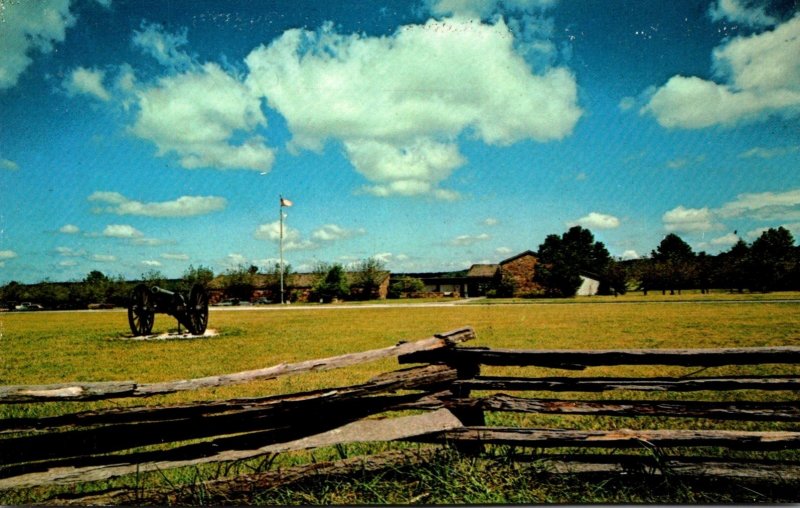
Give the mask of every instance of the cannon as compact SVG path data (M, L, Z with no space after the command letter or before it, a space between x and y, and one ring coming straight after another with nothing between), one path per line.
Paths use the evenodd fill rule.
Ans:
M163 313L168 314L176 318L179 324L185 326L188 331L196 336L205 333L208 317L208 308L209 298L206 290L201 284L196 284L192 287L188 297L178 292L169 291L156 286L149 287L144 284L139 284L132 291L128 308L128 318L130 327L134 336L150 334L153 326L155 313Z

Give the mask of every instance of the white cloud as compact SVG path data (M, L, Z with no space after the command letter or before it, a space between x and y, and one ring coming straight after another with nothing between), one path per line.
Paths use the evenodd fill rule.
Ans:
M55 249L58 254L65 257L79 257L85 255L85 253L83 250L77 251L69 247L60 246Z
M329 242L349 238L358 235L366 234L364 229L350 230L343 228L335 224L326 224L314 231L311 236L317 240Z
M186 217L207 214L224 209L227 205L227 201L223 197L205 196L182 196L172 201L144 203L139 201L132 200L117 192L102 192L98 191L89 196L87 200L107 203L112 206L94 208L95 213L105 212L120 215L135 215L155 217Z
M103 82L105 75L104 71L93 69L88 69L81 67L77 67L64 81L64 87L70 95L79 94L84 94L93 96L103 101L109 101L111 96L104 86Z
M486 19L498 12L501 8L501 4L507 10L530 12L536 12L553 6L557 0L435 0L426 0L424 3L428 10L435 16L453 16L482 19Z
M729 233L725 235L713 239L709 242L713 245L720 246L731 246L735 244L739 241L738 235L734 233Z
M247 264L247 258L239 253L230 253L225 259L225 264L229 266L235 267Z
M764 6L749 6L738 0L717 0L717 2L710 7L709 14L714 22L725 20L735 23L741 23L753 27L761 27L774 25L779 21L775 18L766 14Z
M106 226L102 234L103 236L115 238L135 238L143 236L142 232L129 225L122 225L114 224Z
M80 232L80 228L72 224L66 224L60 228L59 229L60 234L61 233L68 234L76 234Z
M627 260L638 259L641 257L640 256L636 250L635 250L629 249L631 250L625 250L622 254L622 259Z
M158 267L162 266L162 263L156 260L142 260L141 264L148 267Z
M491 217L485 219L482 223L487 226L495 226L499 224L499 220L495 218Z
M15 251L11 250L0 250L0 260L6 260L16 258L18 255Z
M477 235L461 235L451 240L450 244L456 246L468 246L473 244L490 240L491 236L486 233L482 233Z
M793 220L800 216L800 188L777 193L770 192L754 193L746 193L738 195L735 200L725 203L718 211L719 217L726 218L746 217L763 220Z
M708 207L700 208L687 208L681 205L663 214L662 219L666 230L671 232L688 233L709 231L720 228Z
M302 239L299 231L284 224L283 227L283 247L285 251L298 250L309 250L317 248L319 246L310 240ZM255 238L262 240L266 240L276 242L280 242L280 221L273 222L259 225L254 234Z
M27 1L5 2L0 6L3 18L2 25L2 36L0 36L0 90L11 88L17 84L19 77L32 62L31 54L35 51L42 53L52 52L54 43L63 42L66 34L66 29L75 23L75 18L70 12L70 0L40 0L38 1Z
M743 159L752 158L770 159L796 153L800 150L800 145L791 145L793 146L777 147L755 147L739 154L738 157Z
M186 69L193 65L192 58L180 48L188 43L186 27L178 34L166 32L161 24L143 22L140 31L134 31L133 44L165 66L176 69Z
M185 261L190 259L188 255L184 253L164 253L160 256L164 259L170 260Z
M173 151L179 156L181 165L188 169L207 167L222 169L243 169L269 171L274 163L274 152L264 144L263 137L251 134L257 127L266 125L266 119L261 110L261 101L247 87L235 78L227 74L217 64L207 63L201 68L174 76L162 78L157 85L137 92L139 112L134 125L129 129L133 134L157 144L159 157ZM235 134L248 133L249 137L239 144L232 143Z
M113 262L117 260L116 256L112 255L98 254L96 254L91 256L91 260L93 261L102 262Z
M706 155L698 155L700 156L688 157L683 157L671 160L666 163L666 166L670 169L682 169L692 164L697 164L701 163L706 160Z
M619 101L618 107L622 111L627 111L635 107L637 103L636 98L632 97L625 97Z
M438 187L458 167L466 163L454 140L465 131L487 144L504 146L521 140L550 141L568 137L583 112L577 105L577 86L573 74L565 68L549 68L535 75L521 55L514 50L514 37L502 19L491 25L464 20L448 19L400 27L393 35L379 38L360 35L339 35L328 24L318 31L289 30L269 45L254 49L245 60L251 73L246 82L286 119L295 149L320 149L328 139L343 142L346 155L357 170L374 184L364 190L380 196L429 194L440 199L455 199L456 192Z
M63 260L58 263L58 266L63 267L73 267L78 265L77 261L71 260Z
M8 170L11 171L15 171L19 170L19 165L15 162L11 160L3 158L0 158L0 169Z
M611 229L619 227L621 221L616 217L611 215L595 212L590 212L589 214L576 220L574 223L570 223L569 226L579 225L587 228L606 229Z
M669 128L699 129L716 125L731 126L743 121L756 121L772 113L795 118L800 112L800 61L797 57L800 52L800 16L796 16L773 30L747 37L736 37L713 51L715 75L720 79L720 83L695 77L672 76L665 85L657 89L641 112L654 115L661 126Z
M495 249L495 253L499 254L500 255L507 255L511 253L512 253L512 249L508 247L499 247Z

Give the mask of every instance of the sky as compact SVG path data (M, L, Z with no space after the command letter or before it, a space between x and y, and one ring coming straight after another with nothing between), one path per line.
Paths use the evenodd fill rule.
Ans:
M241 266L271 267L279 258L280 214L284 216L283 255L294 271L309 271L319 262L348 264L373 256L394 272L451 271L504 260L576 225L590 229L615 258L647 257L666 234L677 233L696 250L714 254L729 249L739 238L750 243L767 228L782 226L800 237L800 7L796 1L724 0L483 0L350 1L263 0L0 0L0 283L81 280L92 270L133 280L152 270L177 278L191 265L211 267L217 274ZM281 210L280 195L293 203Z

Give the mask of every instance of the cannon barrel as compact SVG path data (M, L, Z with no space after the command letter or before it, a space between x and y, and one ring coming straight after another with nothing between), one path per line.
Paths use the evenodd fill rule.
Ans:
M159 294L172 297L175 296L175 293L159 287L157 286L152 286L151 291L154 295Z

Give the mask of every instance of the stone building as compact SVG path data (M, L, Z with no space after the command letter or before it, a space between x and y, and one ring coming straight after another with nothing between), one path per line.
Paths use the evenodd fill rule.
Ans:
M533 251L528 250L500 262L500 274L514 282L514 297L540 294L543 290L542 286L534 281L535 270L539 260Z

